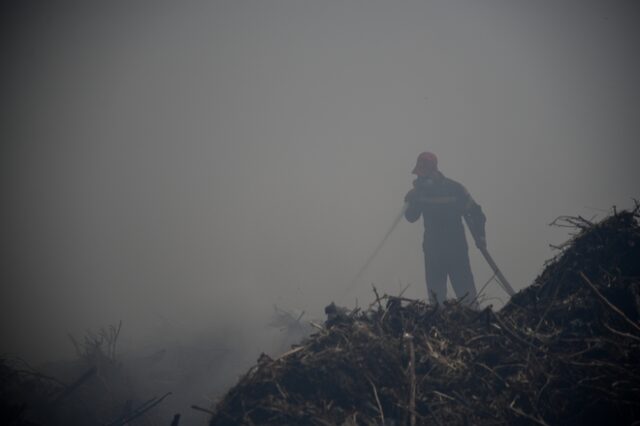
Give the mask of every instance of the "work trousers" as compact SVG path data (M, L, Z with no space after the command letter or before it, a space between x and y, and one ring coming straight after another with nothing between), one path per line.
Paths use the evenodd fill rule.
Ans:
M433 296L435 296L438 302L444 302L446 295L446 285L448 277L457 298L465 296L464 302L475 305L475 301L477 294L467 252L466 250L455 255L439 256L435 253L424 253L425 265L425 273L427 289L429 299L434 304Z

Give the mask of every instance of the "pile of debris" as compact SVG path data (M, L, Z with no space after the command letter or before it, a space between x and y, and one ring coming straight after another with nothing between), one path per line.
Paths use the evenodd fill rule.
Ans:
M265 424L354 425L390 425L419 424L454 425L537 424L541 425L630 424L640 421L640 322L640 215L638 205L634 210L616 213L596 225L582 218L562 217L557 224L574 228L577 232L530 287L515 295L503 309L495 313L490 307L478 312L460 301L450 301L440 305L389 296L378 297L369 309L348 311L330 309L329 319L315 334L276 359L262 355L258 362L218 404L209 425Z

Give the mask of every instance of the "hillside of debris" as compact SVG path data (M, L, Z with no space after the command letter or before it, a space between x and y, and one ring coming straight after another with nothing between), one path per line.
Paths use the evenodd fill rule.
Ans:
M457 300L435 304L384 295L367 309L344 310L332 307L327 321L311 336L276 359L263 355L217 405L209 425L267 424L272 425L405 425L425 424L448 425L558 425L635 424L640 421L640 367L640 217L638 205L632 211L616 212L597 224L580 217L561 217L554 224L569 227L574 234L531 286L518 293L497 313L490 308L478 311Z

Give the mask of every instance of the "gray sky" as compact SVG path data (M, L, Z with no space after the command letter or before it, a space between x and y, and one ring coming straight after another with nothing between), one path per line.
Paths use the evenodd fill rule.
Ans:
M2 183L2 351L38 358L59 356L68 345L64 334L123 320L130 336L147 336L162 317L190 328L239 323L257 331L274 302L318 315L331 300L350 306L369 304L372 281L381 292L396 293L408 283L407 296L425 298L420 224L401 223L354 292L343 292L392 222L410 185L415 157L425 149L437 153L444 174L463 183L487 213L487 239L494 257L517 290L529 285L554 253L548 246L566 241L567 231L547 226L557 215L603 216L614 204L625 209L639 196L640 62L638 51L640 11L637 1L531 1L232 0L201 2L60 2L56 3L17 2L3 9L2 148L0 159ZM470 251L477 287L492 275L474 248ZM492 284L486 294L504 300L504 294Z

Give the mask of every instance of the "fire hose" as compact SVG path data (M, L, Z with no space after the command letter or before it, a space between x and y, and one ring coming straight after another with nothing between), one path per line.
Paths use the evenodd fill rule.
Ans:
M356 275L345 293L353 289L358 282L365 271L377 255L399 223L408 207L408 203L405 203L381 241L376 247ZM515 291L499 268L485 246L485 247L480 247L479 249L486 261L495 274L498 283L501 287L510 297L514 295ZM475 235L472 236L476 239Z

